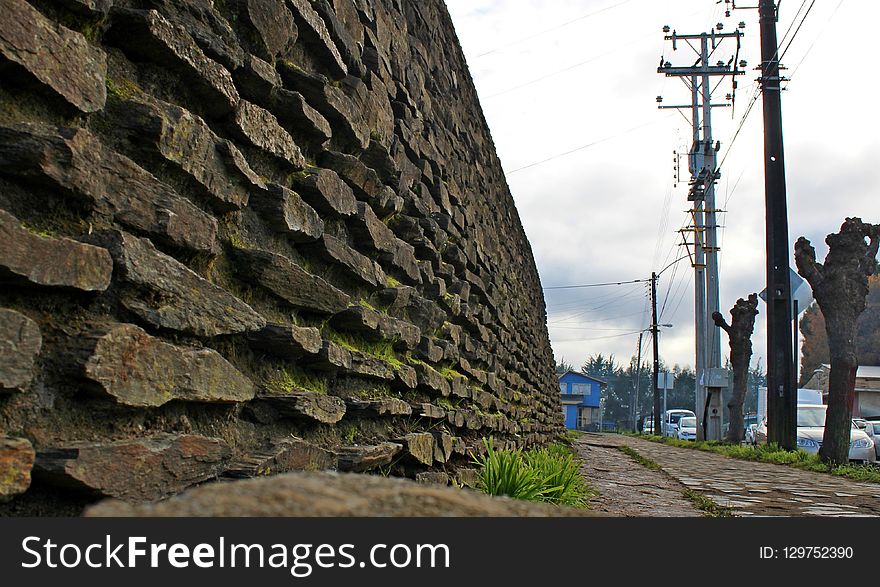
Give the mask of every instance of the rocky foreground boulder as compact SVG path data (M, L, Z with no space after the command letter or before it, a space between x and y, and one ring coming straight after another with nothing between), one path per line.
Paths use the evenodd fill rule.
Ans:
M182 516L187 517L279 517L288 516L311 517L401 517L488 517L511 516L546 517L597 516L597 512L484 495L473 490L418 483L408 480L370 475L318 472L298 472L271 477L202 486L160 503L135 505L115 500L104 501L86 510L85 515L91 517L135 516L156 517Z

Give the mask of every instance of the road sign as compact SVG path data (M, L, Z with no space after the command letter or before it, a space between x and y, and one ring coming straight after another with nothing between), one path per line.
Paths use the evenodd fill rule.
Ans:
M796 272L793 269L789 268L790 273L791 293L790 297L792 301L792 315L794 319L807 308L813 300L812 292L808 283ZM767 298L767 291L766 288L758 295L766 304Z
M658 389L665 389L669 390L674 389L674 374L670 372L659 372L657 378L658 376Z

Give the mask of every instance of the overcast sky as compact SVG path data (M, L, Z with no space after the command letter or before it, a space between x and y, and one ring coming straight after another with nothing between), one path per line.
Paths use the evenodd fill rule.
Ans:
M704 0L447 0L499 155L537 261L543 287L644 279L684 254L677 231L687 221L687 163L683 160L683 181L673 188L673 150L688 151L691 133L689 122L674 110L657 110L656 95L663 95L666 104L690 101L682 81L656 73L661 55L674 64L691 65L696 57L663 41L663 24L681 33L703 33L721 22L727 32L746 22L741 58L748 60L748 73L739 77L735 109L713 109L713 132L726 158L717 190L718 205L728 212L721 216L721 307L725 314L738 298L765 288L763 153L761 101L756 104L731 148L731 141L754 90L760 52L757 10L736 10L726 19L724 3ZM846 215L880 223L880 154L880 126L876 115L878 53L873 35L880 18L880 2L864 0L816 0L781 61L792 79L782 97L791 244L802 234L812 241L822 259L826 253L825 235L838 230ZM555 356L579 366L591 353L613 354L625 364L636 351L639 331L651 324L644 283L619 286L545 291L550 336ZM673 324L661 333L660 356L669 364L694 365L693 270L686 260L663 272L657 294L664 309L659 322ZM811 1L786 0L780 4L779 38L798 26ZM766 311L760 304L752 359L766 365ZM728 80L714 94L716 103L731 89ZM722 340L722 353L728 354L726 335Z

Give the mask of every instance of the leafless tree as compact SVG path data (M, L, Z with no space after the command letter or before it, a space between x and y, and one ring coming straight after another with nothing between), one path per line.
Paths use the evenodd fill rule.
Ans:
M838 233L828 235L826 239L829 249L824 265L816 261L816 253L809 240L800 237L795 246L795 259L799 274L809 282L816 300L824 316L830 352L831 369L829 377L829 397L823 441L819 454L824 460L839 464L847 463L850 442L855 380L858 364L855 345L857 319L865 309L868 290L868 278L877 268L876 257L880 243L880 225L865 224L860 218L847 218Z
M755 318L758 313L758 303L757 294L751 293L746 300L740 298L730 311L731 317L731 324L727 323L721 313L717 312L713 313L712 317L716 325L724 330L728 334L730 350L730 360L733 373L733 385L732 394L728 404L730 420L726 441L739 444L743 440L744 427L743 405L747 389L749 366L752 354L752 347L751 338L754 328Z

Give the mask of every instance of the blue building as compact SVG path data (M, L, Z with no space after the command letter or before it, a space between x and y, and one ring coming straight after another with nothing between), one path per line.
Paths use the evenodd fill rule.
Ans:
M600 425L600 408L601 390L607 386L606 382L584 374L573 371L568 371L558 377L559 381L563 414L566 428L577 430L598 430Z

